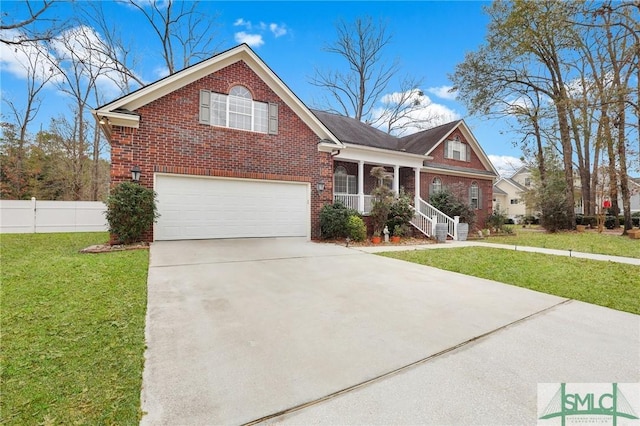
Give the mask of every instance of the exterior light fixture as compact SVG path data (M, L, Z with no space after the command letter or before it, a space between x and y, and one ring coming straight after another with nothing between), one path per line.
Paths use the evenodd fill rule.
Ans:
M99 124L103 125L107 124L108 121L106 117L102 116L99 121Z
M316 188L319 193L322 193L324 191L325 187L325 183L323 182L318 182Z
M139 182L140 180L141 175L141 171L138 165L135 165L131 170L132 181L135 182Z

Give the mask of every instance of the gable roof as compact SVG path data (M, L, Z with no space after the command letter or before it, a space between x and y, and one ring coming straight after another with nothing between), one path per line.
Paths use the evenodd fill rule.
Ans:
M504 181L510 184L518 190L518 191L523 192L527 191L527 188L520 184L516 181L514 179L505 177L501 177L494 185L495 188L499 183L500 183Z
M458 120L412 134L405 136L400 139L403 148L408 152L425 155L423 154L430 152L452 132L463 120Z
M397 138L382 131L373 126L350 117L318 110L310 110L317 116L319 120L324 123L338 139L343 143L347 143L368 146L376 148L395 150L399 151Z
M336 137L305 105L247 44L241 44L148 85L142 87L128 94L91 111L107 136L110 130L110 124L138 128L139 115L132 112L141 107L204 77L241 60L250 68L299 116L306 125L316 133L321 140L329 141L339 146L343 146ZM110 123L102 123L103 119L108 119Z

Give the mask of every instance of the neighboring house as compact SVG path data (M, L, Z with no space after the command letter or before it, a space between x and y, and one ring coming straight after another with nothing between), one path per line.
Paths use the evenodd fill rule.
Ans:
M111 145L111 179L113 184L132 179L130 172L136 165L141 171L140 184L156 190L160 216L147 240L297 236L311 238L320 237L319 214L323 205L340 200L364 213L368 212L374 181L369 173L373 166L385 166L394 176L392 187L396 192L403 188L413 196L419 211L416 215L415 225L430 236L437 213L425 201L437 188L460 183L468 193L470 203L476 207L480 225L491 210L492 186L496 171L465 123L461 120L401 138L396 138L354 119L309 109L247 45L243 44L135 91L92 111Z
M493 188L494 194L494 200L493 209L504 213L509 218L515 220L520 219L531 212L528 210L525 202L524 195L528 188L518 181L524 182L525 178L521 174L529 173L526 171L519 171L511 177L502 177L495 183ZM526 180L527 184L531 185L531 180Z

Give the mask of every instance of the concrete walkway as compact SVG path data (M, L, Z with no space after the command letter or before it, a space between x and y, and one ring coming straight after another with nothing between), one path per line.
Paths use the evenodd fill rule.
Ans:
M473 247L486 247L540 253L554 255L605 261L635 265L640 266L640 258L633 258L581 252L573 251L524 246L501 244L489 243L477 241L448 241L444 243L417 245L399 245L395 246L391 245L368 246L364 247L352 246L353 249L368 253L376 253L388 251L399 251L448 248Z

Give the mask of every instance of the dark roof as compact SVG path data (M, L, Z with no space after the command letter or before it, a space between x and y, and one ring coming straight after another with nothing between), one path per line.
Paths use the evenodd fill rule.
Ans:
M400 139L401 147L407 152L423 155L430 151L433 147L456 127L462 120L452 122L448 123L429 129L405 136Z
M393 150L398 150L398 139L370 125L349 117L312 109L312 111L316 116L341 142Z
M323 111L311 110L322 123L343 143L348 143L415 154L424 155L457 126L461 120L448 123L431 129L425 130L400 138L388 134L370 125L353 118Z

